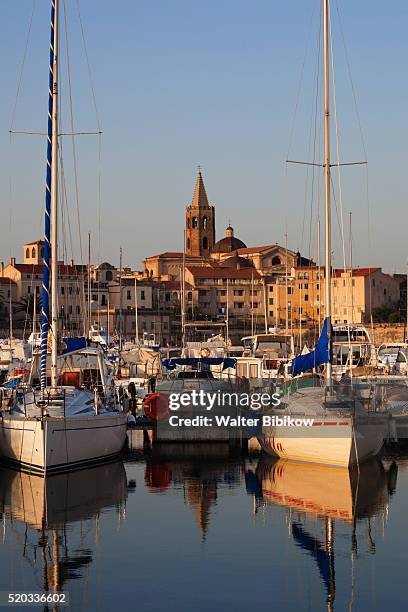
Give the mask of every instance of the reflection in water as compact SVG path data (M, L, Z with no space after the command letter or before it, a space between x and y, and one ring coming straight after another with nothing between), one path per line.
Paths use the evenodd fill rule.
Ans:
M232 462L228 460L228 446L210 444L206 445L177 444L179 445L164 445L151 456L147 462L145 473L145 484L152 493L165 493L170 487L183 492L185 502L194 512L196 526L201 531L201 542L205 542L209 527L211 515L216 506L219 486L228 487L233 487L238 485L241 479L241 471L239 462Z
M393 581L405 586L403 559L405 547L402 537L408 493L408 475L391 459L361 465L359 471L296 463L264 457L232 456L220 445L182 445L155 447L149 455L130 459L125 465L118 463L45 479L0 468L0 510L3 520L3 544L0 548L1 589L65 591L71 596L71 610L134 610L137 591L137 609L144 611L167 609L185 610L233 609L239 612L264 605L272 600L275 607L293 612L299 610L339 610L369 609L366 599L381 603L382 610L391 599L396 610L405 597L402 587L388 586ZM398 484L398 493L392 502L392 521L387 522L388 506ZM372 578L378 566L382 581L378 590ZM398 465L407 466L406 457L398 458Z
M255 512L270 504L285 506L290 513L288 519L291 535L296 545L312 557L317 566L327 593L327 610L333 610L336 590L335 573L335 523L339 521L351 524L351 556L352 568L357 550L356 523L363 519L368 519L368 529L369 551L375 554L375 544L371 533L370 518L386 510L390 496L395 490L398 467L395 462L390 463L388 471L379 461L369 462L350 470L327 467L315 464L299 463L262 457L257 466L255 474L249 469L246 474L246 490L255 497ZM323 524L324 536L318 530Z
M0 467L0 510L2 514L4 530L3 541L6 536L13 535L21 547L21 554L32 568L37 576L38 587L45 591L62 591L66 581L84 577L85 570L93 561L93 543L88 543L85 537L80 537L78 545L71 545L70 536L76 524L81 525L90 519L94 524L95 545L99 544L99 519L102 511L114 507L122 515L127 495L126 473L122 461L81 471L56 475L46 478L12 470L4 467ZM18 527L25 524L25 528L22 537Z

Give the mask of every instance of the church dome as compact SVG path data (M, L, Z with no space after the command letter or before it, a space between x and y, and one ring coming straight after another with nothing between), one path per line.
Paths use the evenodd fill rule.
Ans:
M238 249L242 248L246 248L246 244L234 236L234 232L233 228L229 225L226 229L226 236L215 243L211 253L218 254L223 254L232 253Z
M235 251L231 256L227 258L222 260L223 261L219 264L221 268L222 267L240 269L248 268L252 268L253 264L251 260L240 256Z

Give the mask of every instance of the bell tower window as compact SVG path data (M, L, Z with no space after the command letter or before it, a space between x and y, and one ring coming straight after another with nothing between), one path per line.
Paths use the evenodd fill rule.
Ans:
M207 221L208 221L206 216L205 215L202 219L202 227L203 229L207 229Z
M208 248L208 241L207 237L204 237L202 241L202 246L204 250L207 250Z
M193 217L192 220L192 227L193 229L198 227L198 219L197 217Z

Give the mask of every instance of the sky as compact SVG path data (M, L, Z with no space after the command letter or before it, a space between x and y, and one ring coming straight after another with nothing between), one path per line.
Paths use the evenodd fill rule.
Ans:
M184 208L191 201L198 164L201 168L209 199L216 207L217 238L222 238L229 220L237 234L248 246L288 241L288 247L318 259L316 232L318 213L323 221L321 169L285 163L286 158L321 162L322 140L321 84L315 67L319 64L320 1L316 0L255 0L251 2L240 0L123 0L120 4L105 0L67 0L66 20L61 0L61 120L63 132L71 130L66 45L68 41L74 124L75 131L103 131L100 141L96 135L76 137L78 202L76 196L71 137L62 137L66 201L60 239L67 256L86 261L87 233L91 232L92 260L118 264L121 246L124 264L139 269L144 256L183 248ZM342 167L340 185L333 170L333 252L336 265L342 265L349 252L349 211L352 211L354 265L380 265L387 272L404 271L407 259L406 233L408 81L405 77L408 52L408 7L403 0L395 0L392 5L376 0L332 0L333 59L337 123L332 112L332 160L346 162L368 160L368 165ZM42 236L46 145L44 136L9 135L9 129L43 132L46 128L48 84L49 0L36 0L23 72L21 68L33 4L33 0L0 1L0 59L2 91L0 98L0 197L2 213L0 259L22 258L22 243ZM85 54L78 12L79 5L85 37ZM91 82L94 89L98 117L95 111ZM341 239L341 210L345 237Z

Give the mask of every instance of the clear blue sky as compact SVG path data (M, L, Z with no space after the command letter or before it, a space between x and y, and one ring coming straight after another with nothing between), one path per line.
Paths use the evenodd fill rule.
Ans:
M192 195L197 164L201 164L209 198L216 206L217 234L220 238L230 218L237 235L249 245L284 241L286 224L289 246L308 254L310 227L315 234L318 188L314 192L314 211L310 222L311 183L304 167L285 165L303 61L305 65L290 153L291 158L311 159L310 149L320 4L318 0L257 1L125 0L119 3L106 0L79 0L86 36L102 130L102 167L101 249L98 255L98 138L84 136L77 140L82 234L92 231L95 257L117 263L122 245L125 263L138 268L144 256L167 250L181 250L185 207ZM365 167L355 167L342 170L344 211L353 210L355 264L382 265L386 271L403 270L408 254L406 237L408 84L405 73L408 54L408 5L402 0L389 4L375 0L338 0L343 29L367 148L370 221L369 233ZM21 243L42 235L42 220L45 144L43 137L14 136L10 144L9 126L33 0L3 1L0 7L0 41L2 94L0 98L0 192L2 211L0 258L21 257ZM15 129L44 130L46 125L49 1L37 0L30 42L14 124ZM345 161L364 160L335 1L332 6L341 158ZM96 125L75 0L67 0L75 128L94 131ZM70 139L63 139L72 234L77 234ZM65 59L62 68L63 126L69 130ZM334 248L337 265L342 262L338 225L334 220ZM60 57L65 58L64 32ZM78 239L73 254L79 259ZM311 255L317 252L312 238Z

